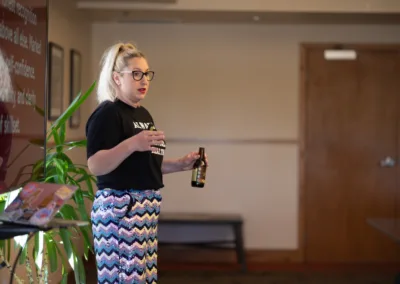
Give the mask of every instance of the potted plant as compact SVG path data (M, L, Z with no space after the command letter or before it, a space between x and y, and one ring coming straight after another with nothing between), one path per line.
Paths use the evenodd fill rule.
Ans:
M95 86L95 81L86 92L79 94L60 117L49 126L46 135L46 140L32 140L24 150L28 147L43 147L47 143L45 159L41 159L32 165L26 165L20 169L18 178L27 176L26 180L20 184L21 188L27 181L35 181L74 185L78 187L73 197L72 204L65 204L56 216L65 219L90 221L90 215L85 206L85 200L94 201L93 183L96 179L88 171L87 166L74 163L68 156L68 151L78 147L86 148L86 139L78 141L66 141L66 124L72 115L91 94ZM0 241L0 256L9 266L11 257L11 242L14 242L15 247L22 250L18 264L26 264L29 283L47 283L49 272L54 273L61 264L62 283L67 283L69 266L73 269L76 283L87 283L82 258L88 259L89 253L93 251L91 240L91 225L83 227L75 228L71 230L63 229L40 232L34 235L32 242L27 242L18 237L5 241ZM12 193L8 193L0 197L0 212L4 210L6 203L10 201ZM28 253L31 249L36 270L36 277L39 281L35 282ZM83 241L83 257L77 249L73 239L79 239ZM45 117L45 112L40 107L35 106L36 111ZM14 274L14 279L19 280L18 276Z

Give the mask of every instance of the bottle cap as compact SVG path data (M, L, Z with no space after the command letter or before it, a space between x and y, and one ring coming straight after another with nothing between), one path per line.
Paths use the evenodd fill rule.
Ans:
M205 149L204 147L199 147L199 153L201 156L204 155Z

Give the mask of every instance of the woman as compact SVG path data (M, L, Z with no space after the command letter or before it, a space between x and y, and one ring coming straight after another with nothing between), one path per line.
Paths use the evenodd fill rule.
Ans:
M151 114L141 104L148 91L150 82L154 76L143 53L130 43L119 43L110 47L103 55L97 93L99 105L89 118L86 127L88 168L97 178L97 191L91 214L98 275L98 283L157 283L157 223L162 199L160 190L163 186L162 174L191 170L195 160L200 157L197 152L192 152L179 159L173 160L164 160L165 140L164 132L157 130Z

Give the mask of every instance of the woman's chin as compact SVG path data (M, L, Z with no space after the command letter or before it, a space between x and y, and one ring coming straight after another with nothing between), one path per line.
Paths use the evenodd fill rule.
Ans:
M138 101L142 100L146 97L146 93L143 94L139 93L141 94L136 94L135 97Z

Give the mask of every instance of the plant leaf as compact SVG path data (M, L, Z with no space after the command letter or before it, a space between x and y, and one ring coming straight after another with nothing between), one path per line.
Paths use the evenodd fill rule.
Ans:
M55 272L58 268L58 260L57 256L56 245L50 236L46 233L45 235L46 247L50 264L50 269L51 273Z
M63 270L62 275L62 279L60 283L63 284L68 284L68 274L69 274L67 270Z
M66 184L66 180L65 176L66 170L65 163L61 160L57 159L53 159L53 164L56 168L58 174L57 177L57 183Z
M42 148L44 148L45 143L45 139L43 138L32 138L34 139L30 139L29 142L30 143L36 146L38 146Z
M63 228L60 228L59 232L62 239L64 248L67 255L67 258L69 263L73 270L75 270L75 260L74 262L75 257L73 254L72 246L70 238L70 232L67 230Z
M75 255L75 265L76 269L74 271L76 283L86 284L86 278L85 271L82 260L78 253L74 243L72 243L72 248Z
M29 104L34 106L34 110L38 113L43 117L45 117L45 112L42 108L35 104L33 104L33 102L27 94L25 94L25 100L29 102L29 103L31 103ZM18 87L18 90L22 91L20 87Z
M90 221L90 219L87 213L86 208L83 197L82 191L83 190L79 189L75 191L75 196L78 207L78 209L82 218L82 220L86 221Z
M41 116L45 117L45 111L41 108L39 106L35 105L34 107L35 111L39 113Z
M64 112L59 116L57 120L50 126L48 136L51 136L62 124L67 122L67 121L72 115L81 105L88 97L93 91L96 85L96 80L82 96L82 93L79 93Z
M2 198L0 202L0 212L3 212L5 208L6 200L6 196L4 196L6 195L2 196Z
M43 231L39 231L39 232L35 234L35 243L33 251L33 258L35 263L36 271L37 272L38 272L42 269L43 261L43 251L44 235Z
M59 131L60 143L59 147L64 145L63 144L65 143L66 129L66 123L62 123L60 126Z
M91 195L89 191L82 191L82 194L84 198L89 199L92 203L94 200L94 196L92 194Z
M62 144L51 147L47 147L47 150L50 150L57 149L57 147L61 147L62 146L64 147L64 151L69 151L75 148L86 147L87 145L87 140L85 139L86 140L73 141L69 141ZM34 145L35 143L39 144L42 142L37 141L33 141Z
M62 262L62 266L65 268L69 267L68 266L68 262L65 257L58 245L57 246L56 242L52 236L51 240L54 244L57 252L60 257ZM59 233L61 236L60 232Z
M1 251L4 256L5 253L5 240L0 240L0 253Z
M75 141L66 142L66 135L67 121L71 116L84 102L93 91L96 84L95 81L85 93L80 93L62 114L47 130L46 136L42 140L39 136L30 140L28 146L43 148L46 152L45 158L37 161L32 166L31 173L27 173L27 165L20 169L17 182L23 175L24 182L31 181L42 181L61 184L70 184L78 186L78 190L75 192L73 200L76 205L65 204L56 215L64 219L82 219L91 222L85 204L85 199L93 201L94 197L93 184L97 179L87 171L87 165L74 164L66 152L78 147L86 147L87 143L86 139ZM78 236L83 243L83 253L86 260L89 252L93 250L91 239L91 226L89 226L51 231L47 232L43 234L43 239L36 237L32 251L36 266L40 266L37 262L42 254L44 253L49 257L45 259L45 269L50 266L50 272L56 272L60 262L62 276L61 283L68 283L68 277L69 265L74 271L76 283L85 283L86 277L82 257L76 246L75 242L71 242ZM11 258L10 251L11 242L0 242L0 249L3 247L8 254L8 259ZM40 108L35 105L35 110L45 117L45 112ZM42 252L42 247L41 243L45 243L46 250ZM26 244L24 252L31 251ZM88 190L83 191L81 186L87 187ZM57 242L62 239L62 245ZM40 273L47 274L40 270ZM26 254L27 262L29 258ZM4 207L0 209L4 211Z
M60 212L61 214L64 219L73 220L79 220L78 215L77 216L75 208L68 204L64 204L60 210Z
M84 250L85 248L84 255L86 260L88 260L88 253L90 250L93 254L94 252L92 248L91 241L89 237L88 227L84 226L86 227L79 227L82 234L84 238Z
M7 240L7 261L10 262L11 254L11 240L9 240L11 239Z
M85 139L77 141L71 141L64 144L64 145L68 146L81 147L86 147L87 145L87 140Z
M61 283L67 284L68 282L68 273L67 266L68 268L68 263L64 256L59 247L55 244L55 247L60 258L61 258L62 262L62 278ZM55 243L54 240L54 239L51 240Z
M71 167L75 167L74 163L72 161L66 154L61 152L57 154L57 158L60 160L63 160L66 164L66 169L70 168Z
M56 151L59 153L62 151L62 147L60 147L60 144L62 144L61 139L58 132L56 130L54 131L52 136L55 144ZM49 141L49 140L50 139L46 140Z
M26 260L28 249L28 244L26 244L22 250L21 253L20 257L19 262L20 265L24 264Z

